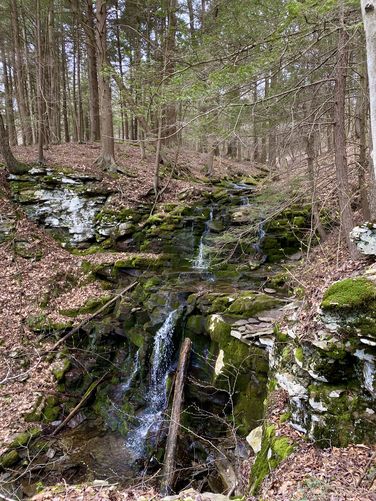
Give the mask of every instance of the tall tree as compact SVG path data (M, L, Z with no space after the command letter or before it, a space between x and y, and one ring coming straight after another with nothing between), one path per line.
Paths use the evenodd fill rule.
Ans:
M349 37L345 25L345 15L343 3L341 1L340 24L338 39L337 60L336 69L334 115L334 138L337 190L340 212L341 228L343 236L352 257L356 259L357 255L355 244L350 240L350 232L354 225L351 204L351 197L348 179L347 152L346 147L346 132L345 117L346 95L346 87L348 56L348 49Z
M96 42L98 65L98 79L100 111L101 143L102 148L101 153L95 163L103 169L112 171L116 170L115 161L114 145L113 122L111 92L111 72L108 60L107 49L107 4L106 0L96 0Z

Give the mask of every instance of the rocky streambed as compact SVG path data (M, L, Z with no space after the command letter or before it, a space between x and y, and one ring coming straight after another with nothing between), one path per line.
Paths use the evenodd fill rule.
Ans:
M89 278L101 283L106 293L105 299L88 301L82 308L63 311L68 324L53 325L43 315L30 323L37 334L61 336L68 331L75 316L101 309L101 313L87 322L67 341L67 346L51 356L51 367L57 382L58 393L41 396L26 420L37 425L42 422L42 436L38 429L17 439L1 459L3 470L32 458L33 468L22 491L61 481L74 482L101 480L129 484L151 477L158 483L163 458L177 359L182 339L191 337L192 347L177 453L175 490L193 487L199 491L238 494L257 491L264 476L295 449L291 438L280 435L264 413L274 391L286 392L284 420L322 445L340 445L374 439L375 341L373 302L376 296L372 276L366 278L370 295L352 300L357 283L339 285L325 295L314 339L299 338L295 330L297 302L287 294L284 268L292 265L287 256L295 258L310 226L310 210L304 204L287 208L274 218L265 218L265 204L262 194L255 194L256 179L227 180L210 187L196 203L162 204L151 214L152 203L119 210L111 208L111 197L95 179L39 169L10 180L15 200L23 206L29 217L45 227L71 252L102 257L97 260L88 258L82 265ZM50 436L86 394L88 398L58 435ZM240 473L251 454L257 456L250 477ZM3 240L11 234L12 221L3 221ZM132 283L135 287L109 304L109 300ZM117 251L127 252L119 260ZM27 243L19 248L27 252Z

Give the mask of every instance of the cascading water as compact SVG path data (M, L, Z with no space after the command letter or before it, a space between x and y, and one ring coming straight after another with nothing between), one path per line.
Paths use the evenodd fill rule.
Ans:
M207 270L209 266L209 261L206 254L205 249L205 244L204 242L206 237L210 232L210 228L209 224L213 219L213 208L211 208L210 213L209 220L205 224L204 231L200 239L197 256L193 262L192 268L199 270Z
M261 221L258 226L258 230L257 235L258 240L253 245L253 247L256 252L258 256L260 256L262 264L264 262L265 262L267 256L263 253L262 246L262 244L266 234L264 228L263 222Z
M247 207L250 205L249 197L247 196L243 196L240 198L241 204L242 206Z
M121 385L121 389L123 393L127 392L130 388L134 379L138 372L140 367L139 356L139 350L138 350L135 355L132 372L131 373L127 381L126 381Z
M173 352L173 336L175 328L179 315L179 309L170 312L162 326L155 335L150 376L150 385L147 392L146 399L147 406L138 418L140 423L137 427L129 432L126 441L126 447L131 451L135 458L141 458L145 449L145 443L148 436L154 431L156 432L159 428L162 420L162 415L167 403L166 386L168 375L170 369Z

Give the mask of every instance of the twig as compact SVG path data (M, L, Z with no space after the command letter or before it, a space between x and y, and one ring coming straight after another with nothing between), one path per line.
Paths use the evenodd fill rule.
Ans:
M99 309L87 318L85 319L69 332L58 341L55 344L51 349L44 353L44 355L48 354L54 351L65 341L77 332L78 332L81 327L94 318L103 311L110 305L120 298L123 294L131 289L138 284L138 282L134 282L124 289L118 294L107 302Z
M373 452L373 453L370 458L365 467L363 473L359 479L356 484L356 487L360 487L361 484L367 474L368 470L368 469L372 463L376 458L376 452Z
M110 372L106 372L100 379L94 382L90 385L88 389L85 393L83 397L80 401L74 408L57 428L53 431L51 435L53 436L57 434L61 429L65 427L68 422L73 418L88 399L92 393L103 381L109 373Z

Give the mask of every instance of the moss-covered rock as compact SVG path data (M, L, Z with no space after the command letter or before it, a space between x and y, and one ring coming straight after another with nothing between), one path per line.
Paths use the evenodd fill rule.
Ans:
M9 468L13 466L20 461L21 458L16 450L12 450L5 453L1 456L0 457L0 467L3 469Z
M376 299L376 285L371 281L363 277L359 277L357 278L348 278L335 283L328 288L324 294L321 306L324 310L329 310L333 309L338 310L342 310L359 309L364 308Z
M16 448L25 446L29 444L32 440L36 438L40 435L41 431L39 428L33 428L31 429L26 431L18 434L14 437L10 445L10 448Z
M226 311L227 313L235 315L246 318L251 317L265 310L271 309L276 306L280 304L280 302L278 299L266 294L249 292L243 293L233 301L231 305Z
M104 295L106 296L90 298L81 306L76 308L64 309L60 310L60 314L69 317L75 317L84 314L90 313L94 313L111 300L112 295Z
M283 436L277 436L275 427L266 423L263 428L263 435L261 449L258 453L255 461L252 467L250 477L250 491L251 495L256 495L264 479L272 471L295 450L290 438Z
M53 374L57 382L59 382L59 383L63 381L66 373L70 368L71 367L71 363L69 359L68 358L64 358L59 360L54 364L54 365L52 369Z

